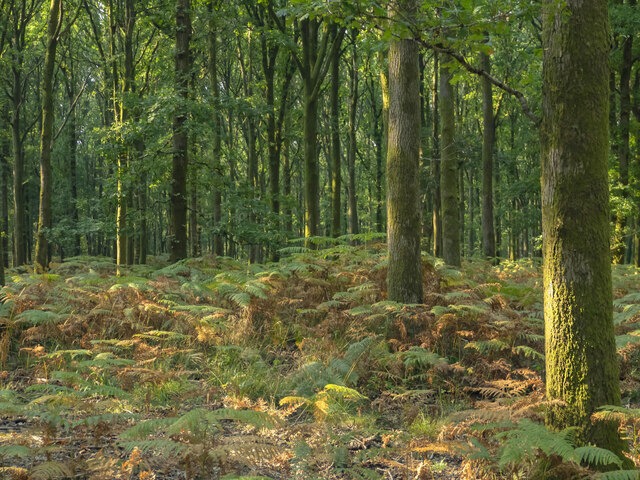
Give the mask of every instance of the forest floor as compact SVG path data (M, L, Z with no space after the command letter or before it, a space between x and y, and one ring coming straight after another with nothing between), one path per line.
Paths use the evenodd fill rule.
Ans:
M209 256L172 264L155 257L145 266L130 266L118 276L110 258L76 257L54 265L50 273L41 276L10 269L0 313L0 479L86 478L93 479L438 479L527 478L545 456L549 460L548 478L608 478L580 466L580 449L574 449L569 432L554 433L544 428L543 331L540 263L536 260L504 261L498 266L476 259L455 270L430 257L424 256L424 305L401 305L386 300L386 252L383 244L350 245L345 242L313 252L293 246L279 263L255 265ZM640 269L618 265L614 269L615 318L622 375L623 405L634 406L640 397ZM638 459L640 410L614 413L629 441L634 461Z

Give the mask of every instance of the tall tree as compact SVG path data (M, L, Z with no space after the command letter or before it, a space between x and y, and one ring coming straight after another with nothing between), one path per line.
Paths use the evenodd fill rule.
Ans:
M339 97L340 85L340 55L338 54L332 58L331 71L331 87L330 91L331 119L331 176L332 210L331 237L339 237L341 233L341 214L342 210L341 193L341 148L339 119L340 115L340 101ZM337 30L337 25L333 23L332 28Z
M454 266L461 266L458 190L458 170L455 137L454 91L451 84L452 74L450 68L446 63L449 59L446 55L440 65L440 87L439 91L440 115L442 126L440 141L441 167L440 177L442 230L442 252L444 261L448 264Z
M218 81L218 52L219 48L218 29L218 18L219 0L209 0L207 5L209 14L208 35L208 65L209 81L213 103L212 113L213 117L213 144L211 164L213 175L213 218L214 228L221 228L222 214L222 198L221 191L223 174L221 161L222 143L222 121L220 111L221 107L219 102L220 88ZM224 255L224 239L220 233L214 233L213 240L213 253L220 256Z
M406 303L421 303L423 294L422 288L421 233L421 218L419 172L420 132L420 109L419 60L418 45L408 32L405 33L406 38L392 40L389 50L389 101L388 146L386 170L387 190L387 218L388 262L387 287L389 300ZM390 15L402 22L410 22L418 12L418 0L394 0L390 6Z
M609 144L608 129L609 33L607 0L567 0L561 4L553 0L543 2L543 120L541 134L543 239L544 261L544 300L547 396L552 400L557 399L563 401L550 408L547 421L555 428L579 426L579 439L620 453L624 446L617 433L617 425L610 422L591 423L590 416L600 405L620 403L619 372L612 318L612 292L609 243L609 210L607 168Z
M482 156L482 239L483 255L487 258L496 258L493 200L493 173L495 125L494 119L492 85L488 78L483 76L480 80L482 84L483 133ZM481 68L490 74L491 68L490 58L487 53L483 52L480 55Z
M177 0L176 21L175 89L180 101L173 118L173 156L171 202L171 219L172 235L170 253L171 260L176 261L187 257L187 181L188 159L188 133L186 129L187 110L186 105L188 97L191 66L190 41L191 35L191 10L190 0Z
M358 33L357 29L352 29L351 34L352 49L350 66L349 70L350 80L349 115L349 127L348 160L347 164L348 170L348 200L349 222L349 234L359 234L359 229L356 184L356 166L357 144L357 124L358 102L359 93L358 90L359 84L358 67L357 44L357 37Z
M53 97L54 70L57 45L62 17L62 0L51 0L47 30L47 37L42 84L42 123L40 149L40 192L38 229L35 256L35 269L38 274L48 270L49 244L47 236L51 227L52 178L51 165L51 153L53 138L53 122L54 118Z

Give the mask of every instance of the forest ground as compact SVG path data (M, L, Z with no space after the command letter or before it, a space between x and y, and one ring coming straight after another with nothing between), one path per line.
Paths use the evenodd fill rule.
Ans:
M57 264L45 275L31 275L23 269L10 269L0 313L0 478L25 479L70 478L110 479L247 478L288 479L423 479L526 478L539 466L541 457L549 458L549 478L588 478L596 474L580 464L568 433L553 433L541 426L545 408L541 270L539 260L503 261L496 267L481 259L468 262L458 271L431 257L424 256L424 304L403 306L386 300L386 252L384 244L368 242L353 247L348 240L314 251L292 246L280 262L256 266L210 255L169 265L165 258L152 258L148 265L128 267L119 277L110 258L76 257ZM639 357L640 347L640 270L628 266L614 266L614 303L624 406L634 406L640 397ZM632 459L638 460L640 412L631 410L615 417L629 440Z

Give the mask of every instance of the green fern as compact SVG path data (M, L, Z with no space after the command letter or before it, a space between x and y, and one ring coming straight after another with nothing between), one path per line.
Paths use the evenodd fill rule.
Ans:
M614 464L622 468L622 460L612 452L608 450L594 446L583 446L575 449L575 454L579 462L583 462L589 465L598 466Z
M70 315L56 313L51 311L41 310L26 310L15 317L15 323L19 324L23 324L31 326L35 326L47 324L57 324L66 320Z

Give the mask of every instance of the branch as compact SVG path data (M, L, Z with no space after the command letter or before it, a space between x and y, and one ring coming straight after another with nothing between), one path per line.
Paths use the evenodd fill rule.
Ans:
M86 77L80 90L73 101L61 125L52 140L52 144L56 140L63 130L67 123L70 117L73 112L78 101L85 89L92 72L91 71L87 77Z
M540 126L541 121L532 111L523 93L511 87L499 80L483 69L477 68L468 63L466 59L461 54L457 53L450 49L439 45L431 44L425 40L417 39L416 41L421 45L436 52L447 54L453 58L470 73L487 78L492 84L504 91L514 96L519 102L523 111L528 118L532 120L536 127Z

